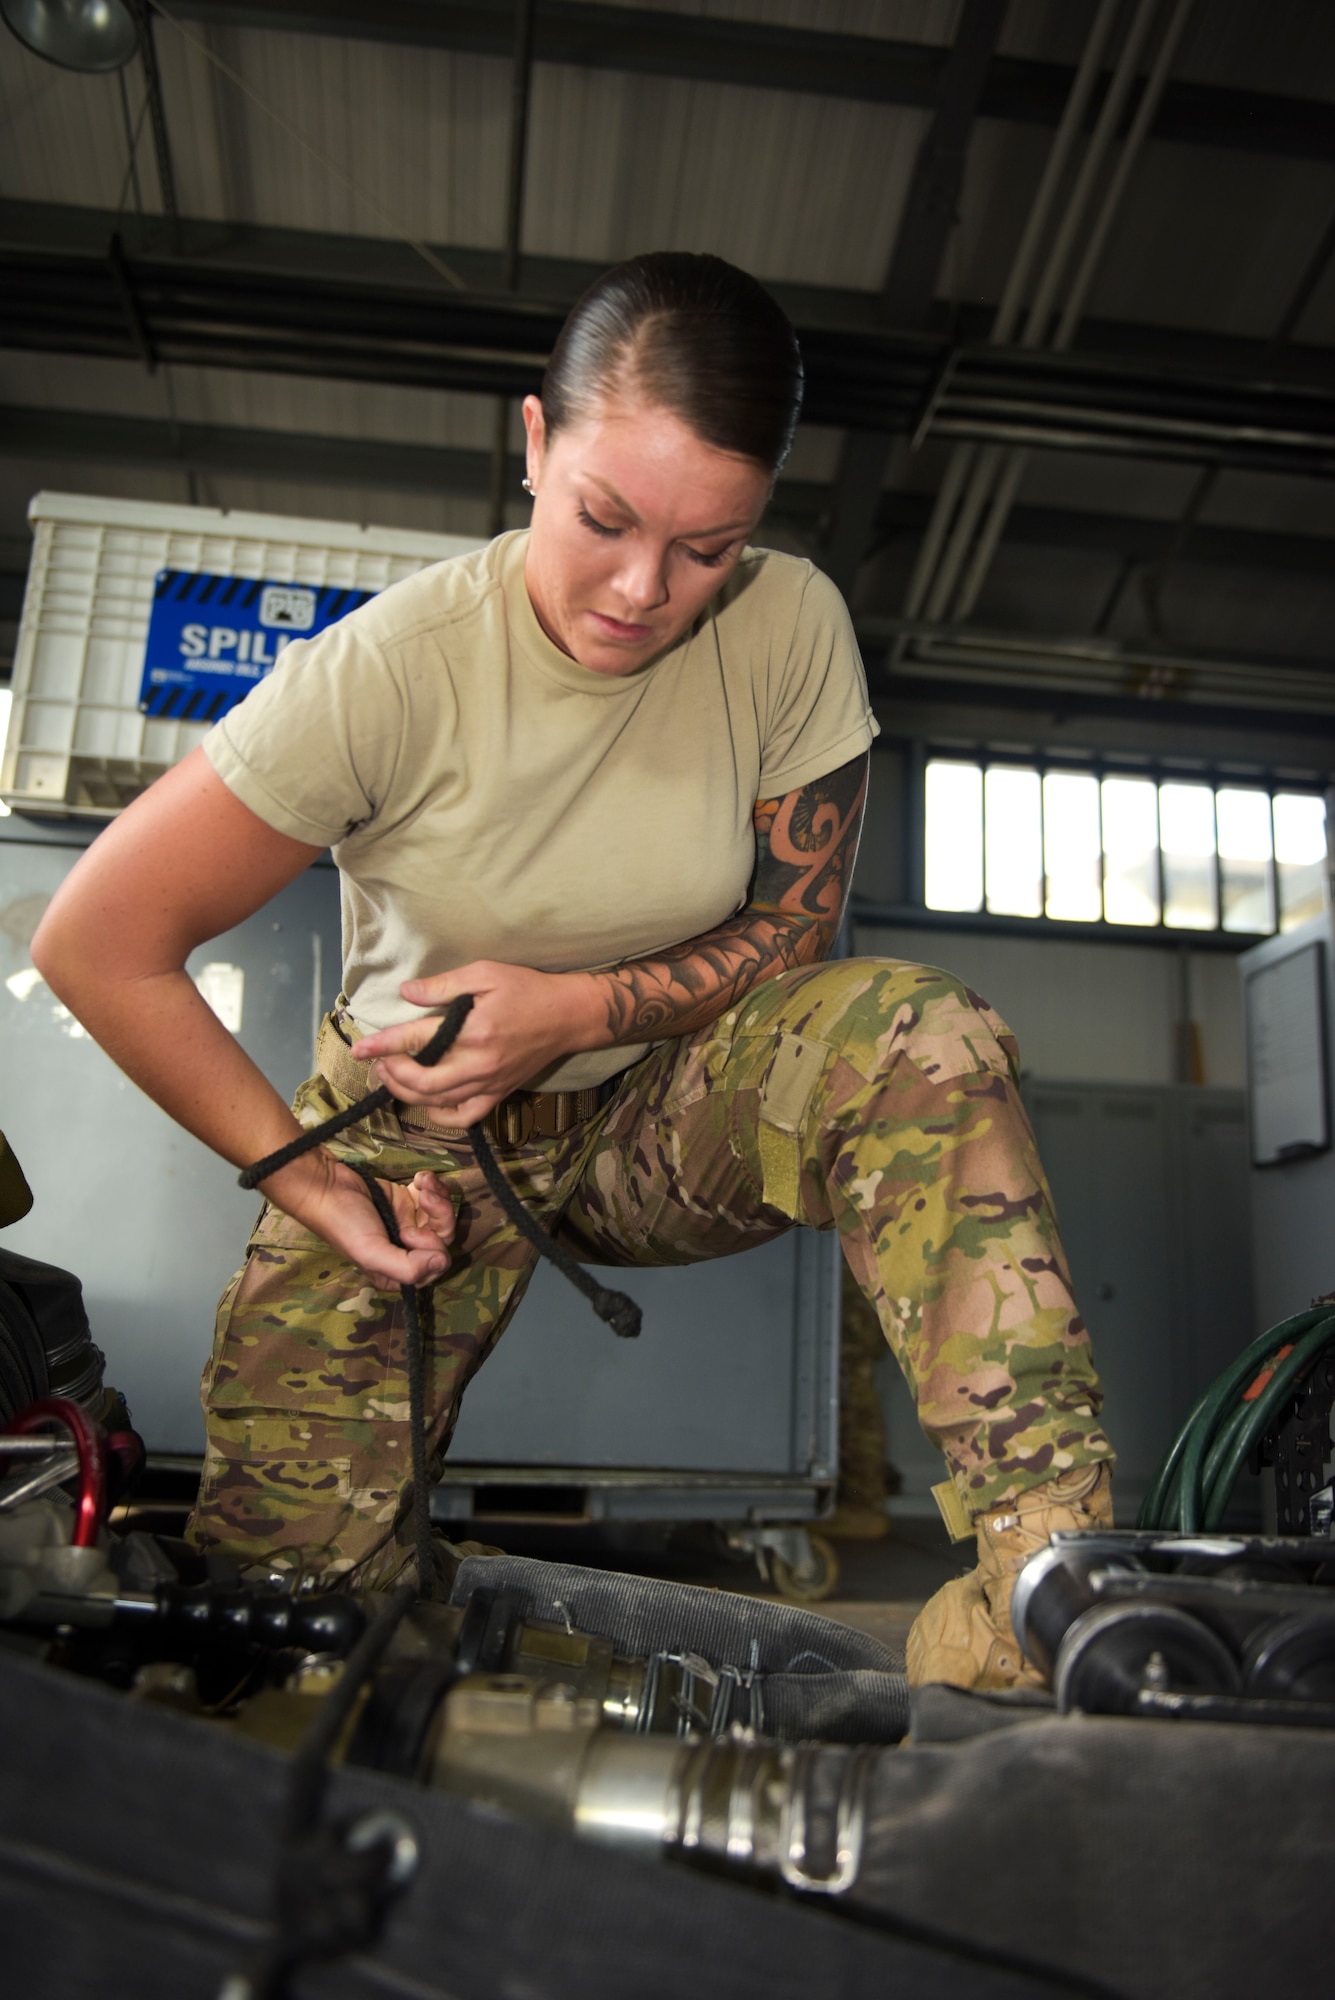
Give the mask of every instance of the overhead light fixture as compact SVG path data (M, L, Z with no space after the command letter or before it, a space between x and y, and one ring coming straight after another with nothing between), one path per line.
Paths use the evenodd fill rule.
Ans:
M18 40L38 55L66 69L87 73L110 73L123 67L137 51L138 33L134 17L125 0L0 0L0 16Z

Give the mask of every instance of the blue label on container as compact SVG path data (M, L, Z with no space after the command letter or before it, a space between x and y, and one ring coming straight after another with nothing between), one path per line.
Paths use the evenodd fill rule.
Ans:
M139 709L150 715L180 721L215 722L271 671L284 646L295 637L313 637L376 594L365 589L283 583L164 570L157 575L139 699Z

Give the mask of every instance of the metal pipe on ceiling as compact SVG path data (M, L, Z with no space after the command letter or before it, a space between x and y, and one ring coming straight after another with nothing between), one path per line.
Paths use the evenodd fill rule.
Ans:
M1019 345L1031 350L1047 344L1049 319L1099 177L1114 142L1136 74L1141 52L1160 7L1160 0L1139 0L1067 205L1061 219L1036 294L1031 302Z
M994 345L1010 341L1049 216L1078 134L1082 128L1102 58L1122 0L1102 0L1056 133L1003 291L989 339Z
M1195 0L1177 0L1107 189L1097 219L1087 241L1051 345L1062 352L1070 346L1105 251L1112 224L1120 208L1132 172L1148 138Z
M1138 0L1088 146L1050 247L1017 345L1031 351L1046 343L1049 323L1061 283L1134 83L1141 52L1159 10L1159 0ZM927 596L925 614L932 623L963 615L950 601L975 541L984 512L991 502L990 521L1003 522L1019 480L1004 451L994 446L981 454ZM985 571L978 571L978 588Z
M1077 269L1051 345L1056 352L1069 349L1105 251L1112 224L1149 133L1194 1L1178 0L1157 55ZM953 606L956 620L966 619L975 606L1016 499L1031 454L1026 450L1013 451L998 481L987 516Z
M988 338L997 345L1009 341L1049 216L1073 148L1081 130L1103 56L1122 0L1102 0L1074 77ZM911 577L905 605L906 618L919 618L958 505L972 471L979 448L970 444L955 447Z

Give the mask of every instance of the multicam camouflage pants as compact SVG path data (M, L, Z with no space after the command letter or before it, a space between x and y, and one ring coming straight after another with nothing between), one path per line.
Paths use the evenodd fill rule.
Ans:
M568 1134L499 1150L511 1186L585 1260L615 1265L690 1263L764 1243L796 1222L835 1230L915 1395L919 1417L971 1513L1001 1502L1069 1467L1112 1455L1096 1417L1102 1399L1017 1082L1017 1048L998 1015L946 973L896 961L850 960L779 974L707 1029L664 1044L626 1072L604 1110ZM362 1583L383 1581L409 1560L409 1435L402 1305L281 1212L266 1209L250 1242L248 1262L224 1293L203 1392L209 1446L193 1538L244 1558L295 1561ZM468 1145L404 1126L387 1110L342 1133L331 1149L397 1181L431 1167L457 1191L458 1227L450 1269L424 1299L432 1449L445 1451L465 1389L521 1299L535 1258L488 1192ZM348 1102L319 1076L297 1093L297 1116L311 1125Z
M843 1509L882 1511L888 1488L887 1435L876 1370L887 1349L878 1317L845 1263L842 1273L839 1386L838 1505Z

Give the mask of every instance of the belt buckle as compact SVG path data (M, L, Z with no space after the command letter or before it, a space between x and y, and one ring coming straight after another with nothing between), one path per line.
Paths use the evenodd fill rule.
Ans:
M535 1126L540 1136L553 1138L562 1136L579 1122L577 1093L562 1092L535 1093Z
M519 1090L505 1098L495 1108L497 1128L496 1135L501 1144L522 1145L532 1136L536 1121L534 1093Z

